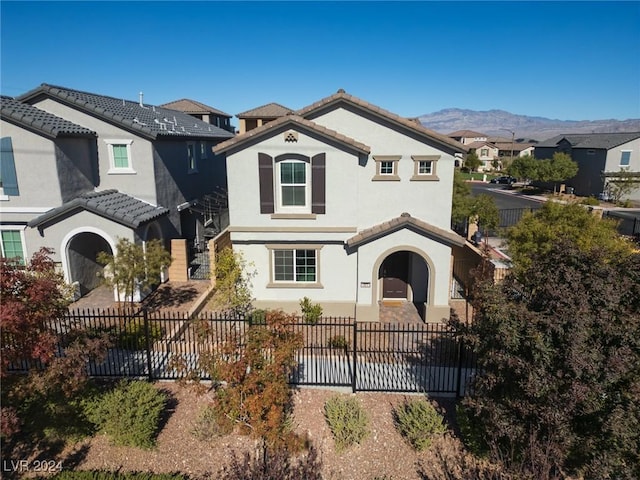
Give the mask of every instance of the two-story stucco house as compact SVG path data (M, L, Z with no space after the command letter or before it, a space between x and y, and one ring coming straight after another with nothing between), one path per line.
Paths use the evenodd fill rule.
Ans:
M45 84L15 99L2 97L2 153L3 191L0 200L0 212L3 233L3 256L8 257L19 251L27 258L42 246L54 248L54 259L62 265L67 281L77 284L82 294L98 284L96 273L102 268L95 260L99 251L114 252L118 237L141 243L153 239L161 239L168 244L168 239L183 238L195 243L203 230L204 219L196 207L199 199L218 188L226 188L226 171L224 159L213 154L212 147L221 141L233 137L232 133L177 111L105 96Z
M305 296L322 305L326 315L353 315L359 320L378 320L380 302L414 302L428 322L448 318L453 246L464 246L465 240L450 230L451 205L455 155L465 151L461 144L415 123L341 91L298 111L280 117L216 146L213 152L226 155L228 179L230 226L221 236L252 265L257 274L252 281L256 308L280 308L292 312L299 311L299 300Z
M544 159L551 158L556 151L568 154L578 165L579 170L576 176L565 181L567 185L573 187L576 194L583 196L596 196L605 191L608 182L614 180L621 169L640 174L640 132L625 133L564 134L546 140L535 145L534 152L535 159ZM626 199L640 202L640 183L637 187Z

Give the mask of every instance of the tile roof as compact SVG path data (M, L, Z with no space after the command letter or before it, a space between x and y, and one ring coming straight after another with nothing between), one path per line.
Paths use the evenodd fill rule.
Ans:
M567 134L559 135L536 144L535 147L549 147L554 148L565 138L572 146L572 148L610 149L634 140L640 138L640 132L628 132L626 133L600 133L578 134Z
M94 137L96 133L86 128L33 106L19 101L7 96L0 96L0 117L10 123L23 127L29 128L39 133L49 137L87 136Z
M462 153L466 152L466 148L458 142L425 127L411 119L405 118L346 93L342 88L334 94L297 111L296 114L302 117L312 119L327 108L340 105L343 102L364 110L377 116L385 119L430 139L457 152Z
M476 141L469 144L464 145L468 148L466 149L476 149L481 147L485 145L489 146L491 148L498 148L493 144L487 141Z
M216 115L230 118L233 116L224 112L191 99L182 99L160 105L160 107L181 111L188 114L207 114L212 113Z
M219 144L214 147L214 153L221 153L238 146L265 136L269 136L287 128L297 128L314 132L324 138L337 141L358 153L366 154L370 154L370 147L349 137L296 115L291 114L279 118Z
M511 150L513 145L513 148L514 152L519 152L527 149L531 147L537 145L530 143L522 143L514 142L513 144L509 141L510 142L494 142L494 145L500 150Z
M292 112L292 110L279 104L275 103L271 103L240 113L236 114L236 117L241 118L277 118L288 114Z
M353 248L377 239L404 228L409 228L425 236L433 238L439 242L451 245L463 246L466 242L464 238L451 231L449 231L436 227L418 219L405 212L398 217L361 231L354 236L346 240L346 243L349 248Z
M53 209L34 219L27 224L31 227L38 227L46 223L55 222L60 217L79 210L85 210L131 228L136 228L169 213L167 208L153 205L115 190L105 190L103 191L86 193L58 207Z
M231 132L199 120L185 113L150 105L141 105L137 102L80 91L46 84L20 96L18 100L26 102L35 101L43 96L53 98L74 108L88 113L101 119L142 136L152 139L172 137L221 138L229 138L233 136Z
M470 130L459 130L454 132L453 132L446 135L448 137L458 137L471 138L482 137L484 138L488 136L486 134Z

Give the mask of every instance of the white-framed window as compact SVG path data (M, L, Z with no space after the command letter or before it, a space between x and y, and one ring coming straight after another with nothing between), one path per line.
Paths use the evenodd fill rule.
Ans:
M197 159L196 148L196 142L187 142L187 159L188 173L197 173L198 171Z
M320 281L320 252L323 245L309 245L305 244L293 245L279 245L267 245L270 257L270 282L267 288L322 288Z
M109 174L134 174L136 173L133 167L131 147L133 140L131 139L106 139L104 140L107 145L110 163Z
M277 183L278 203L279 211L310 211L310 180L309 163L304 161L296 160L284 160L276 163L277 167Z
M375 181L396 181L400 180L398 173L398 166L401 156L392 155L377 155L372 157L376 164L376 173L372 179Z
M424 180L431 181L438 180L436 173L437 162L441 155L412 155L412 159L414 163L414 173L411 179L412 181L417 180Z
M482 148L481 151L481 156L483 157L487 157L489 154L489 149L487 148Z
M620 163L619 165L622 167L626 167L630 166L631 155L631 151L626 151L626 150L621 152Z
M18 258L20 264L25 265L23 231L18 229L2 229L0 232L0 241L1 253L3 258L11 259Z

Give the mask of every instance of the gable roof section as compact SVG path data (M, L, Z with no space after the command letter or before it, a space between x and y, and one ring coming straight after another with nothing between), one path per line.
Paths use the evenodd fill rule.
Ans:
M555 148L563 139L569 142L573 148L603 149L607 150L640 138L640 132L629 132L625 133L601 133L579 134L565 134L556 136L534 145L540 147Z
M462 246L466 243L465 239L453 232L439 228L413 217L408 213L404 212L398 217L370 228L361 231L354 236L346 240L347 247L354 248L387 235L404 228L408 228L420 234L434 239L437 241L450 245Z
M487 141L476 141L469 144L464 145L468 149L477 149L485 145L492 149L497 149L498 147L494 144Z
M359 154L370 154L370 147L364 144L344 135L296 115L287 115L221 143L214 147L214 153L218 154L233 149L238 148L249 143L258 141L263 138L267 138L289 128L297 129L313 133L327 140L335 141L341 144L349 150Z
M13 124L36 132L37 133L50 138L65 137L95 137L96 133L91 130L28 104L19 101L7 96L0 96L0 115L3 120Z
M136 228L169 213L167 208L153 205L115 190L104 190L106 191L86 193L58 207L53 209L34 219L27 224L31 227L38 227L50 222L55 223L58 218L77 211L85 210L131 228Z
M232 137L233 133L199 120L185 113L151 105L141 105L141 103L45 84L41 86L19 97L18 100L28 103L35 102L44 97L54 99L77 110L87 113L102 120L152 140L171 137L214 138L222 139Z
M319 115L326 110L338 108L342 105L346 104L369 113L377 117L390 122L402 128L418 134L423 137L435 142L448 150L459 153L465 153L466 149L458 142L436 132L428 129L411 119L405 118L348 94L341 88L337 93L323 99L297 111L296 114L307 119L312 119Z
M160 107L180 111L189 114L207 114L212 113L216 115L231 118L232 116L224 112L191 99L182 99L160 105Z
M279 104L275 103L269 103L241 113L237 113L236 117L241 118L276 118L284 116L292 112L293 110Z
M481 137L486 138L487 136L486 134L470 130L460 130L447 134L447 137L453 137L472 138Z

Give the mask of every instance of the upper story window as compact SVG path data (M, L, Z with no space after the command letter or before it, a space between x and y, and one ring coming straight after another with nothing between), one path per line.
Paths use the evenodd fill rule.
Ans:
M18 183L11 137L2 137L0 140L0 200L9 200L9 196L18 196L19 194Z
M2 257L8 259L17 259L19 264L23 265L25 264L24 257L24 252L22 234L21 230L2 230L0 233L0 244Z
M481 155L482 157L486 157L489 156L489 149L487 148L482 148L481 151Z
M280 155L274 158L264 153L258 153L258 167L260 206L260 213L267 214L272 214L272 218L297 218L314 219L315 214L325 214L325 174L326 156L323 152L310 157L293 153Z
M128 139L106 139L104 140L107 145L109 155L110 167L108 173L111 174L135 174L132 161L131 146L134 140Z
M398 166L401 156L377 155L372 157L376 164L376 173L372 179L375 181L399 181L400 179L398 172Z
M200 147L200 159L206 159L208 155L207 154L207 143L203 141L199 143Z
M439 180L436 174L436 170L437 162L441 155L412 155L412 159L414 163L414 173L410 180L414 181L419 180L432 181Z
M626 167L630 166L631 152L632 151L623 151L621 152L620 165L622 167Z
M187 142L187 155L188 173L197 173L198 171L196 152L196 146L195 142Z

